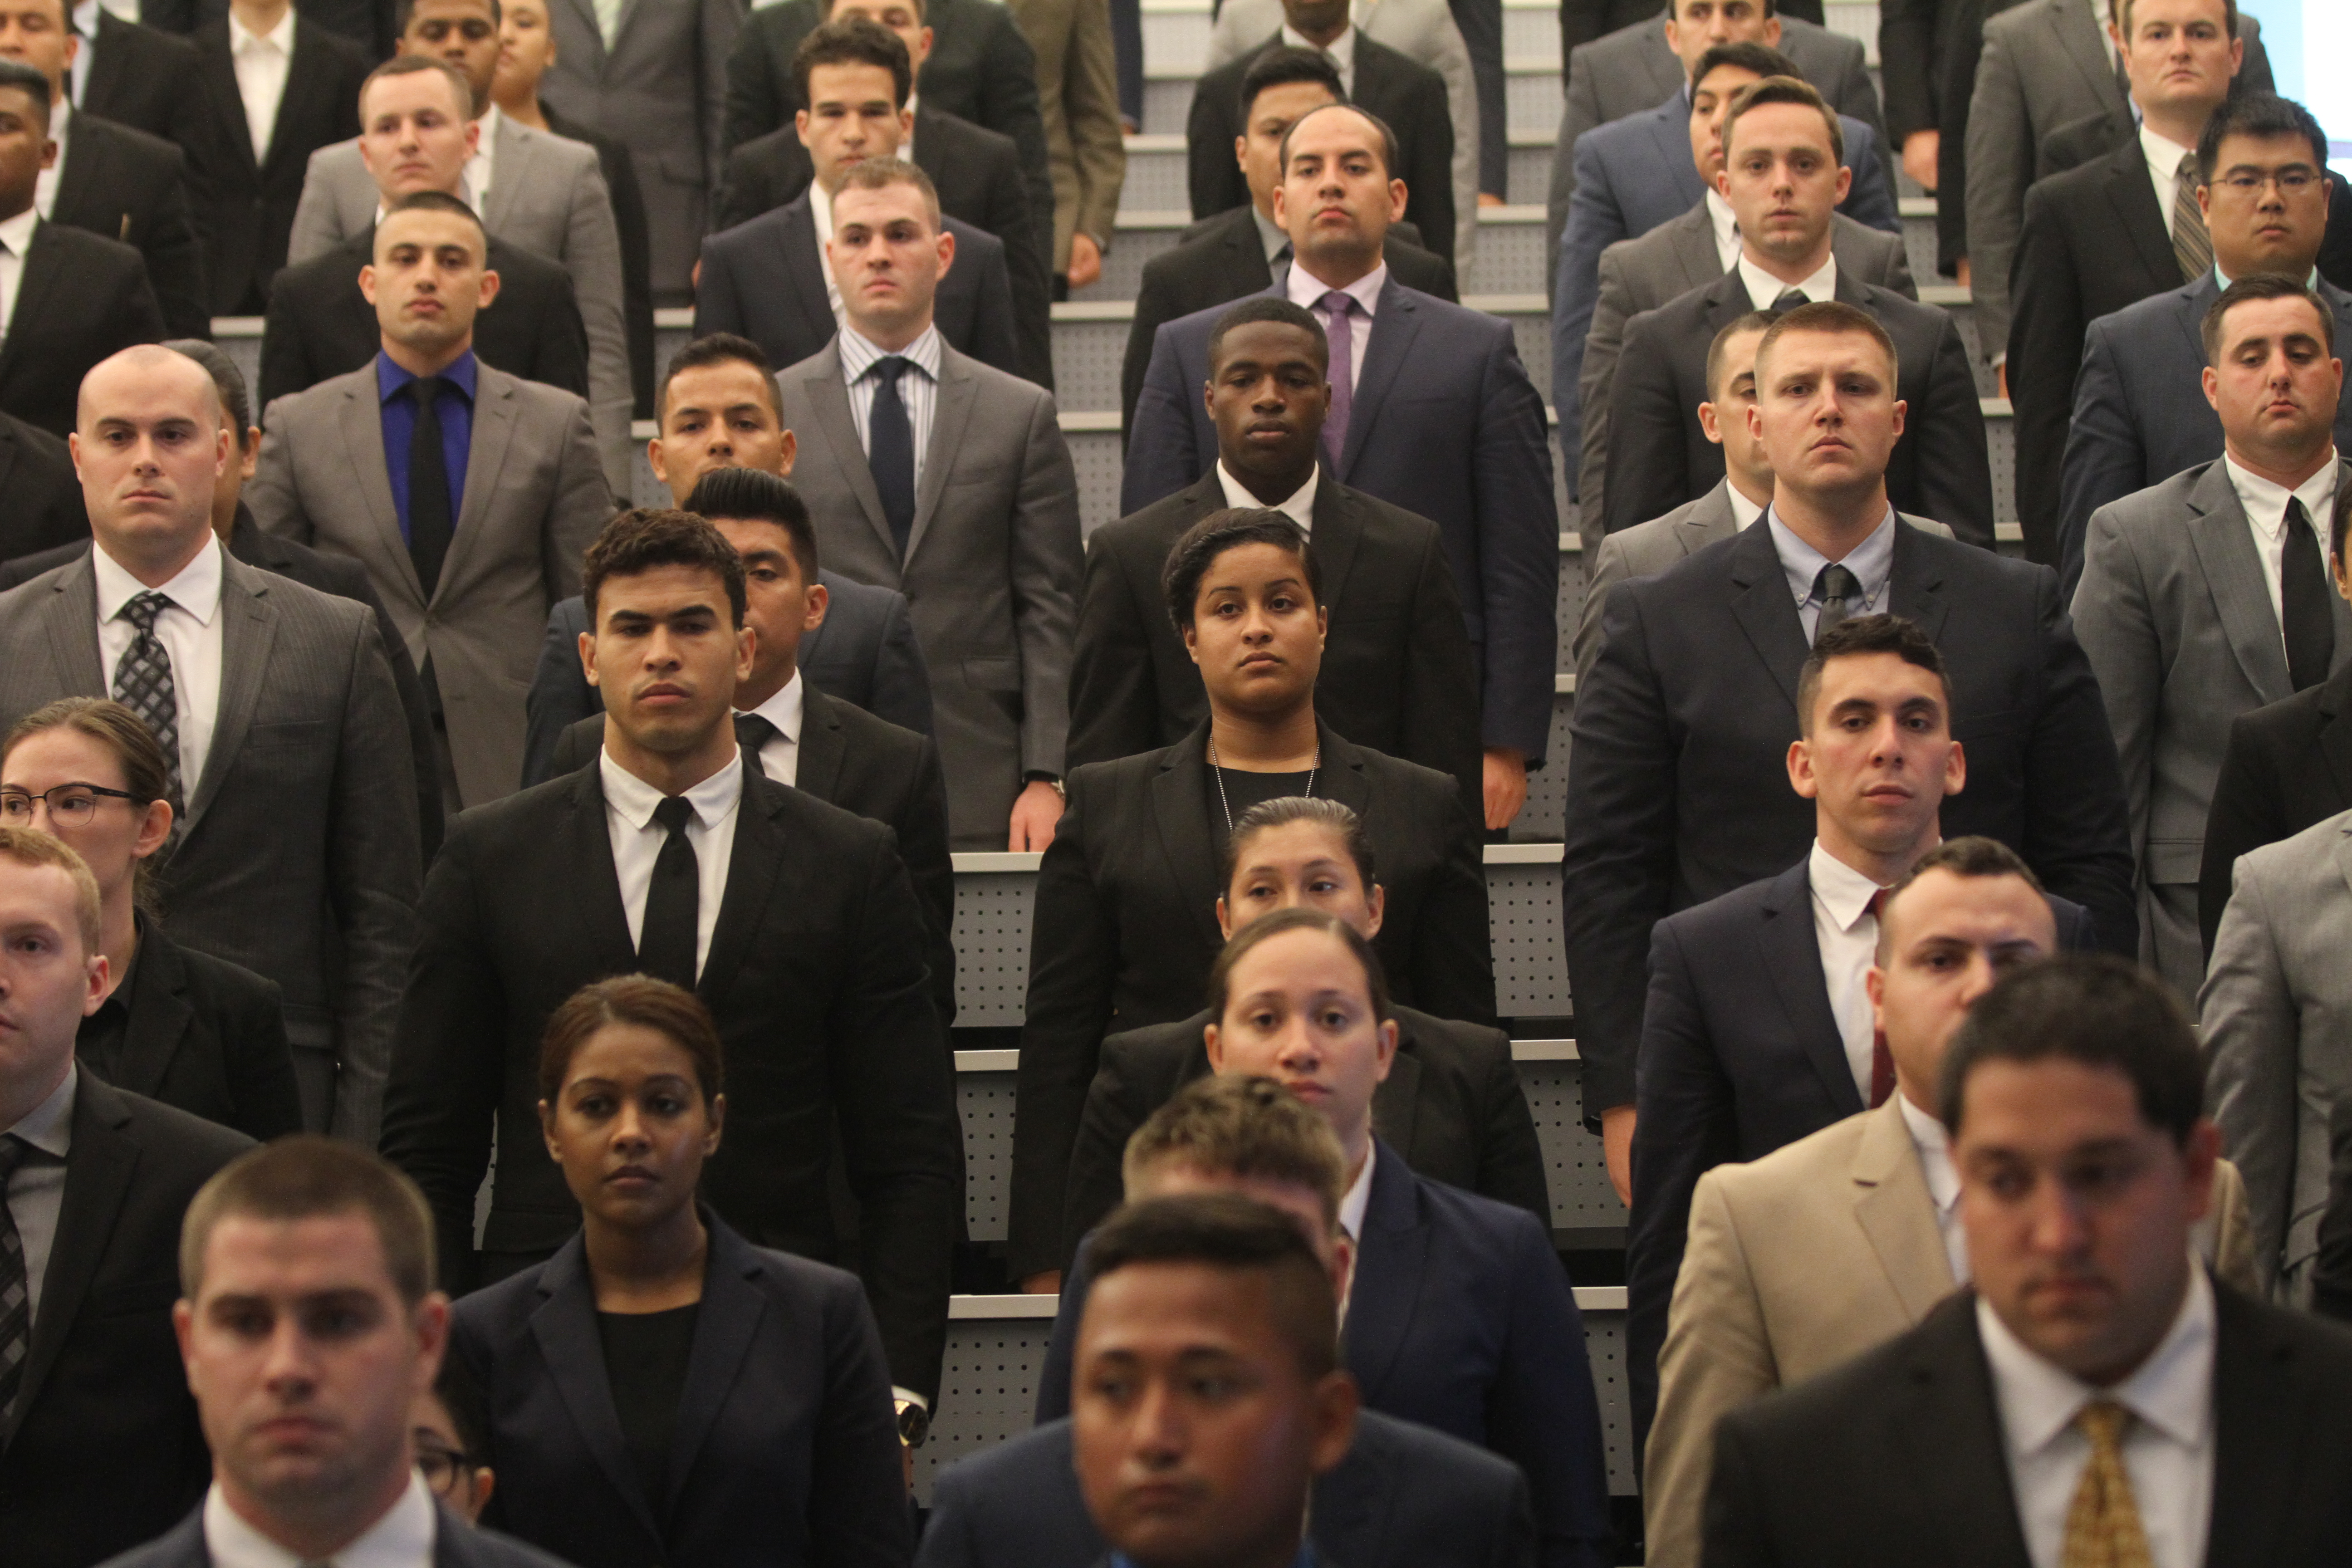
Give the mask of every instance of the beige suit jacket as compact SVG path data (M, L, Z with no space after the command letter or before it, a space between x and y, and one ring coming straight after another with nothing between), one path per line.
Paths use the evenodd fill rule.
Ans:
M1700 1560L1703 1516L1717 1419L1738 1406L1839 1364L1914 1327L1956 1284L1920 1164L1897 1103L1850 1117L1752 1163L1718 1165L1701 1177L1693 1197L1686 1254L1677 1279L1660 1367L1659 1405L1646 1450L1645 1513L1650 1568L1693 1568ZM2239 1289L2253 1289L2252 1239L2242 1182L2225 1161L2215 1176L2213 1215L2197 1228L2197 1244L2220 1278Z

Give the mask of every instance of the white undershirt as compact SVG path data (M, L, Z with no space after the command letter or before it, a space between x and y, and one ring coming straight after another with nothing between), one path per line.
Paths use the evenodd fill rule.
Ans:
M2225 454L2225 469L2248 521L2251 535L2261 562L2266 592L2284 645L2282 573L2284 555L2284 514L2290 495L2302 500L2310 520L2324 574L2328 572L2327 555L2338 465L2333 448L2316 472L2292 491L2242 468Z
M656 862L668 833L654 820L654 812L664 797L660 792L620 765L607 751L600 752L599 763L606 804L609 840L633 949L640 945L643 921ZM698 863L697 977L700 975L723 899L742 786L740 752L731 751L728 761L710 776L684 793L693 813L685 829Z
M1296 492L1270 508L1286 515L1311 535L1313 528L1313 505L1320 477L1318 462L1305 482ZM1247 510L1267 509L1269 504L1259 499L1234 476L1220 458L1214 467L1228 507Z
M219 614L224 575L221 546L209 536L190 563L158 590L170 602L155 619L154 631L170 661L175 695L183 799L193 799L202 775L216 725L223 667L223 617ZM149 589L99 546L92 547L101 676L110 694L119 664L138 637L136 627L118 614L130 600Z
M1718 191L1710 188L1705 194L1705 202L1708 213L1717 255L1722 271L1728 273L1737 266L1743 254L1743 245L1738 230L1737 214Z

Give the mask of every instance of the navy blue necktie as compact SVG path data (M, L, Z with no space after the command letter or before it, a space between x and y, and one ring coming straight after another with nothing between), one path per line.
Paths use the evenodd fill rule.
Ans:
M914 438L908 412L899 389L899 378L912 362L898 354L879 359L871 370L877 383L868 425L869 467L900 561L906 557L916 509Z

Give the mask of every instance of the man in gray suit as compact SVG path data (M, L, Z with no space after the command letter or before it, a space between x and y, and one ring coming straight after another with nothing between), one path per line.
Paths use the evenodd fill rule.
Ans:
M1575 189L1575 143L1585 131L1660 105L1669 96L1689 94L1689 72L1708 48L1738 39L1759 42L1783 51L1837 111L1873 128L1887 189L1895 189L1895 170L1879 100L1861 42L1795 16L1776 16L1773 0L1728 0L1694 6L1693 0L1675 0L1658 16L1619 29L1573 49L1569 58L1564 109L1557 140L1548 196L1546 289L1553 288L1568 212Z
M928 175L902 161L870 159L851 165L834 198L829 258L842 289L845 327L826 349L780 374L784 421L802 446L796 479L814 518L823 558L837 572L905 593L932 680L937 740L949 785L952 845L959 849L1043 850L1059 816L1081 550L1075 473L1049 393L950 349L931 323L932 295L953 254Z
M216 387L199 363L159 346L137 346L103 362L83 380L74 447L95 542L89 551L0 596L0 727L62 696L112 696L138 710L163 744L182 818L162 879L163 921L175 941L259 973L281 987L307 1125L373 1146L420 889L417 802L406 722L372 611L236 561L212 531L214 483L231 458Z
M589 347L589 396L608 484L626 494L633 454L630 424L633 409L618 229L594 149L524 125L499 111L487 91L497 52L496 28L490 40L478 87L439 53L441 34L489 16L489 0L418 0L399 57L377 68L361 88L361 137L321 149L310 160L289 247L291 266L365 236L388 205L416 191L439 191L469 203L488 232L563 266L571 275Z
M2226 455L2103 507L2091 518L2083 575L2072 603L2076 633L2094 666L2122 763L2140 886L2142 955L2187 997L2195 996L2204 970L2197 898L2204 832L2233 718L2318 684L2352 657L2352 612L2330 587L2326 536L2344 468L2332 437L2343 383L2331 310L2298 281L2259 274L2233 284L2206 314L2204 392L2222 425Z
M444 802L451 813L513 792L522 771L526 694L550 605L579 590L582 553L614 510L583 399L482 365L471 353L474 316L497 292L497 275L485 269L486 237L477 216L457 198L429 191L402 199L374 229L374 263L361 275L382 330L382 351L369 365L272 404L248 504L264 530L361 561L406 641L435 711Z

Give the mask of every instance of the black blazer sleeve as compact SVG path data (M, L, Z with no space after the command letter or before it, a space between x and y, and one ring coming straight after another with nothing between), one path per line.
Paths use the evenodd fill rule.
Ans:
M1412 1005L1439 1017L1490 1026L1497 1019L1491 942L1491 912L1484 878L1482 839L1469 804L1461 800L1454 774L1443 773L1441 787L1416 803L1416 815L1444 837L1443 854L1417 917L1410 964Z
M274 982L215 960L202 983L220 1042L225 1079L232 1110L223 1121L259 1142L301 1130L301 1110L290 1045L285 1032L280 989ZM202 956L183 952L183 963Z
M954 944L955 888L949 833L948 798L936 742L924 736L903 809L895 823L900 855L924 911L929 938L926 955L943 1029L952 1026L956 1015L958 955Z
M1994 545L1994 507L1986 434L1981 407L1965 345L1948 317L1941 321L1926 408L1909 410L1909 427L1917 430L1921 511L1946 524L1963 541L1989 550ZM1614 476L1623 471L1612 467L1612 490Z
M1160 326L1182 313L1174 300L1167 268L1147 265L1143 271L1121 366L1121 446L1123 456Z
M1646 311L1631 319L1613 379L1604 510L1605 531L1619 531L1665 513L1696 496L1688 469L1685 410L1677 393L1669 344L1664 341L1657 314Z
M1483 1109L1476 1192L1529 1212L1549 1233L1551 1221L1548 1178L1543 1154L1528 1099L1511 1058L1508 1038L1497 1029L1493 1066L1486 1079L1475 1086L1478 1106Z
M632 154L621 144L600 138L597 146L614 214L622 254L625 321L630 362L635 417L653 418L656 375L649 224Z
M559 741L572 725L602 710L595 690L583 675L575 633L561 605L551 611L526 702L527 720L526 750L521 785L526 788L572 770L562 766L558 757Z
M2050 891L2087 908L2103 950L2133 959L2138 952L2137 904L2127 809L2117 753L2095 674L2063 606L2054 572L2038 567L2034 573L2042 643L2043 689L2040 711L2020 717L2031 726L2026 746L2022 853Z
M1879 35L1886 131L1898 160L1904 140L1916 132L1937 129L1935 93L1935 42L1938 28L1938 0L1881 0Z
M735 147L725 161L717 214L711 225L713 233L733 227L793 201L805 186L813 168L789 126ZM783 144L785 138L793 138L788 148Z
M1098 536L1086 553L1073 656L1067 765L1071 768L1150 751L1163 742L1149 617L1166 613L1157 603L1140 602L1121 557L1120 540ZM1457 608L1454 630L1458 641L1462 627ZM1475 723L1475 695L1470 717Z
M1235 62L1200 79L1188 115L1188 188L1194 219L1206 218L1251 200L1248 188L1233 153L1239 111L1236 99L1243 62Z
M1441 536L1433 530L1413 575L1405 633L1407 643L1403 688L1398 698L1400 750L1405 759L1457 778L1465 809L1474 814L1473 826L1483 823L1483 753L1479 731L1480 698L1476 671L1465 633L1464 613Z
M982 268L978 282L971 343L966 351L973 357L1009 374L1026 376L1024 347L1013 305L1013 293L1009 276L1007 253L999 249L992 264Z
M789 76L789 61L800 40L822 19L818 7L808 0L787 0L787 6L768 15L754 12L740 29L725 68L726 105L724 143L730 149L791 123L799 96Z
M1051 281L1050 252L1039 247L1040 226L1032 209L1029 191L1016 155L991 159L979 207L979 226L995 235L1003 244L1005 265L1022 354L1019 374L1050 391L1055 385L1050 329Z
M2046 186L2038 184L2028 191L2011 267L2011 319L2007 348L2008 385L2014 410L2015 495L2026 539L2054 553L2059 521L2063 461L2075 377L2087 325L2075 256L2065 237L2066 219Z
M1452 169L1454 136L1444 79L1433 71L1424 71L1425 79L1413 96L1412 126L1400 129L1408 185L1407 216L1421 230L1426 248L1438 255L1451 257L1456 226ZM1226 163L1239 179L1238 166L1229 155ZM1231 137L1222 143L1230 155Z
M1128 1140L1166 1097L1154 1098L1149 1087L1120 1070L1123 1064L1116 1054L1107 1053L1086 1094L1069 1167L1062 1229L1064 1256L1055 1266L1067 1268L1080 1239L1124 1200L1122 1164Z
M2277 765L2261 725L2252 721L2253 715L2241 715L2231 721L2224 756L2210 805L2201 854L2199 892L2199 916L2204 952L2210 960L2222 914L2232 892L2236 860L2253 849L2285 837L2296 830L2285 818L2283 790Z

